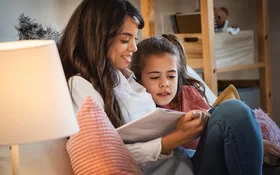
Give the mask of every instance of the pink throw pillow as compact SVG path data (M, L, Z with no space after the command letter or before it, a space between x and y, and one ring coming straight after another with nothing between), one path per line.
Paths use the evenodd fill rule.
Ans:
M66 146L74 173L78 175L93 174L111 175L124 174L130 174L135 175L142 174L140 169L136 162L132 157L129 152L126 148L122 140L113 126L109 120L103 108L98 105L88 96L83 104L80 108L77 114L77 118L80 128L80 132L72 136L68 141Z
M280 146L280 130L276 123L260 108L259 109L255 109L253 110L255 114L258 121L259 121L262 134L263 139L267 140L274 143L279 146Z

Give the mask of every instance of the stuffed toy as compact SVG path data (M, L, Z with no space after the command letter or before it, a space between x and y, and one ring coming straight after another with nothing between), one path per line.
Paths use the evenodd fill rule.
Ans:
M214 13L215 27L215 31L218 32L227 32L233 35L237 35L239 33L240 29L237 27L229 27L229 20L228 22L229 13L228 9L225 7L214 7Z
M225 25L228 25L228 20L229 12L227 8L225 7L214 7L214 13L216 28L220 29L221 28L228 27Z

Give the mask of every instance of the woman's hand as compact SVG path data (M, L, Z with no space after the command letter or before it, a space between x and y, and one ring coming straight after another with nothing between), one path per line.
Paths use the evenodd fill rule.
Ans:
M280 158L280 147L276 145L276 144L267 140L265 140L263 139L264 150L264 154L267 155L278 157Z
M188 141L192 140L200 136L204 130L206 124L207 124L210 114L205 111L201 110L194 110L192 111L191 111L186 114L179 119L176 126L176 131L182 134L183 142L184 144L187 140Z
M194 110L187 113L181 117L178 121L176 125L176 129L174 131L162 138L162 154L167 154L173 149L200 136L203 132L207 123L208 119L210 115L206 111L200 110Z

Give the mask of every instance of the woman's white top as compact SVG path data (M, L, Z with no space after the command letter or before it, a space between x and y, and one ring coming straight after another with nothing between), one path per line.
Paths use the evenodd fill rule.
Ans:
M156 108L156 106L150 94L146 92L146 89L141 85L136 82L134 78L134 74L132 72L127 78L120 72L118 72L120 77L120 82L118 86L114 88L114 92L116 96L123 118L122 118L125 123L127 123L140 117ZM141 167L145 166L159 159L163 159L170 156L161 155L161 138L157 138L148 142L142 143L126 144L126 146L131 153L134 159L138 162ZM90 82L80 76L74 76L69 79L68 83L69 87L72 97L74 107L76 112L82 104L87 96L91 96L94 101L98 104L104 108L104 102L101 96L95 89Z

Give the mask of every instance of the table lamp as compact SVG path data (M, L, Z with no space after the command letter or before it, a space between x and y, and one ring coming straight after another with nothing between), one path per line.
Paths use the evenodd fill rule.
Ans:
M0 145L10 145L11 149L11 158L13 175L17 175L20 173L19 168L19 144L62 138L69 136L79 131L78 124L75 115L69 91L56 45L53 40L20 40L22 41L4 42L0 42L0 129Z

